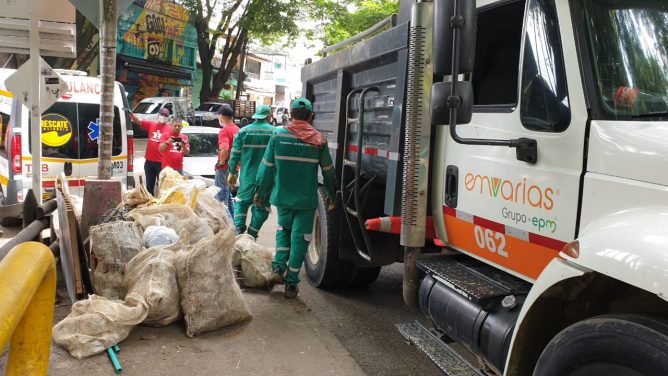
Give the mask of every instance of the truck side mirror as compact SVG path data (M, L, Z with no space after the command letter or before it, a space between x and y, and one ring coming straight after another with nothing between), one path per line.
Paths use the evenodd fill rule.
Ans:
M476 0L435 0L433 17L433 70L435 75L453 75L453 53L457 55L458 63L458 73L465 73L472 72L474 68L476 44ZM459 34L459 41L458 46L453 46L453 35L456 28ZM455 4L460 8L455 17Z
M459 81L455 87L455 96L451 98L452 82L438 82L433 84L431 93L430 102L431 119L433 124L450 124L451 104L458 108L457 115L456 124L466 124L470 123L472 116L473 94L472 86L470 81ZM449 103L449 101L459 101L459 103Z

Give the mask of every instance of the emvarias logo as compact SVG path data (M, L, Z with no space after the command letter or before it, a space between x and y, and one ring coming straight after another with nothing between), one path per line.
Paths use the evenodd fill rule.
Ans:
M488 195L489 197L502 199L506 201L524 205L529 205L535 208L540 208L549 211L553 209L554 205L554 201L553 197L555 193L554 189L550 187L542 187L538 185L528 183L525 177L520 181L514 181L497 177L481 175L475 175L472 173L466 173L464 180L464 185L467 191L474 192L478 192L483 196Z

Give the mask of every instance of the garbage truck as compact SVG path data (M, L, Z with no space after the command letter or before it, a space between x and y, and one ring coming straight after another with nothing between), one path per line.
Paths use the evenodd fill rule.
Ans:
M403 292L405 303L421 307L425 321L397 324L397 330L433 360L448 375L668 375L668 40L668 4L663 0L459 0L401 1L400 13L382 31L353 38L353 43L302 68L303 95L314 101L314 126L326 136L338 179L337 208L328 212L323 189L314 225L313 239L304 262L308 279L314 286L365 285L376 280L382 267L397 262L404 262Z

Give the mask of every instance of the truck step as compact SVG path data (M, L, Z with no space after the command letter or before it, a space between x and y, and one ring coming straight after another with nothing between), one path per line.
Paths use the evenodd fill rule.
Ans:
M439 369L449 376L484 376L479 371L463 358L450 346L438 338L422 325L418 322L397 325L396 326L399 332L408 340L419 348L419 350L429 357Z
M467 256L452 256L438 255L425 257L417 261L418 268L445 284L470 300L481 301L496 298L502 298L509 295L520 295L529 293L531 285L527 282Z

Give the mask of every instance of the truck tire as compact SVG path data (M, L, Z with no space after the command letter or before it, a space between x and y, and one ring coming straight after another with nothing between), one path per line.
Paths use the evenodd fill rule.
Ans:
M365 286L370 284L377 280L381 271L381 267L372 267L368 268L356 268L350 279L349 284L353 286Z
M609 375L629 376L648 375L668 375L668 321L648 316L616 314L598 316L573 324L562 331L551 340L542 353L534 371L534 376L558 376Z
M327 196L326 191L322 186L318 190L318 205L314 221L313 237L306 255L304 259L304 265L308 281L311 285L321 288L336 286L348 282L352 271L354 267L348 263L340 260L338 256L339 252L339 238L340 204L338 201L335 209L328 212L326 202Z
M240 122L241 126L243 127L247 125L248 125L249 121L247 118L242 118Z

